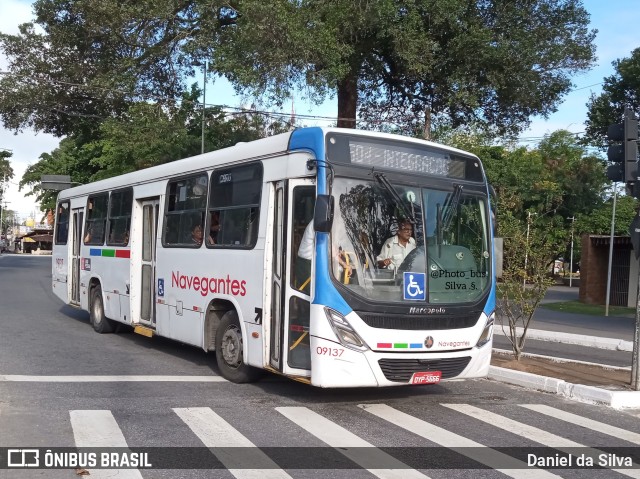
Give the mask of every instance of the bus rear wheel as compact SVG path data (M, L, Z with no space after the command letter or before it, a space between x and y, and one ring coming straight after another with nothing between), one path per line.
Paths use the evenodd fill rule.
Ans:
M260 378L263 373L259 369L249 366L243 362L243 346L242 333L236 311L229 311L224 314L216 331L215 348L217 363L223 377L228 380L235 383L242 383L253 382Z
M101 334L109 333L113 332L114 328L113 322L105 316L101 287L98 285L92 289L91 296L90 319L92 325L95 331Z

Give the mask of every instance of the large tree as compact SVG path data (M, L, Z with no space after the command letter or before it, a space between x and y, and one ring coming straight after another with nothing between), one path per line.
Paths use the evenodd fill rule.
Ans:
M636 117L640 116L640 48L636 48L628 58L620 59L613 62L615 73L608 77L604 78L604 84L599 95L592 95L587 104L588 109L586 125L586 141L595 146L600 147L605 147L608 125L621 122L625 107L629 107L635 112Z
M27 126L61 135L92 129L101 119L126 112L131 100L152 99L158 102L177 98L195 65L209 58L212 70L229 78L239 90L271 99L276 104L283 102L294 88L303 88L317 101L337 94L339 126L354 126L357 112L369 122L394 121L404 129L426 126L427 135L433 122L461 125L475 119L501 132L513 132L527 125L530 115L549 115L571 87L570 75L588 68L594 59L593 31L588 30L588 15L579 0L373 0L365 2L313 0L239 0L228 2L213 0L143 0L136 2L73 0L36 0L34 24L21 25L20 35L0 35L0 47L9 59L10 74L0 79L0 116L7 127L15 130Z

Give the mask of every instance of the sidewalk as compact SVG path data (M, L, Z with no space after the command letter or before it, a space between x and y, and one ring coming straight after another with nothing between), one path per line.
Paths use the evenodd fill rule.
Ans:
M532 339L584 346L593 348L632 352L635 318L594 316L566 313L538 308L534 316L532 327L528 332L527 337ZM490 366L489 378L507 383L557 394L572 399L585 402L607 405L616 408L640 408L640 391L634 391L618 386L590 386L582 384L575 384L564 380L496 366ZM557 286L549 289L543 303L562 301L578 300L578 288L571 288L564 286ZM537 356L548 362L552 361L572 370L584 369L586 363L556 358ZM629 368L619 368L611 366L590 364L589 367L596 367L611 371L623 370L628 371ZM501 328L494 328L494 334L498 335L502 334Z

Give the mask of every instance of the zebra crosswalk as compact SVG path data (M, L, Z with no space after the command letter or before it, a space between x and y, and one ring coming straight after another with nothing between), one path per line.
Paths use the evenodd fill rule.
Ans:
M598 472L598 477L640 477L640 425L633 416L616 417L615 424L609 424L606 414L598 420L543 404L476 405L464 403L442 403L423 409L404 404L367 403L355 404L267 407L251 415L230 414L234 407L176 407L166 411L167 439L145 436L144 423L136 420L136 415L119 411L78 409L68 411L68 430L59 434L71 433L71 442L78 448L115 448L119 451L150 450L160 459L164 451L175 450L170 475L158 475L159 469L117 469L85 468L90 478L215 477L245 479L288 479L360 477L376 477L382 479L435 479L455 477L451 470L468 469L482 470L476 477L510 477L515 479L577 477L574 468L598 467L599 458L618 454L635 462L630 468L625 461L606 463L606 467ZM205 468L189 454L195 443L199 452L213 458L219 466L200 474L196 470ZM558 458L579 456L592 459L591 464L576 464L575 458L567 468ZM21 471L10 469L0 472L0 477L25 477ZM545 462L531 461L531 455L544 457ZM282 461L288 451L295 457ZM0 411L0 431L2 427L2 415ZM317 462L326 457L327 463Z

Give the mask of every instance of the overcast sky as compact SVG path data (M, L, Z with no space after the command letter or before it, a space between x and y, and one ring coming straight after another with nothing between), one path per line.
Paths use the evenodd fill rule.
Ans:
M578 133L583 131L586 117L586 103L592 93L599 94L604 77L613 74L612 62L617 59L629 57L632 50L640 46L640 36L636 27L640 24L640 11L638 0L584 0L584 5L591 15L591 27L599 31L596 39L598 63L590 72L574 78L575 89L566 97L556 113L547 120L534 117L530 129L521 135L521 141L533 146L544 134L563 129ZM0 148L12 150L13 155L10 161L16 175L13 182L18 183L28 165L35 163L43 152L51 152L58 144L60 140L49 135L25 131L16 135L0 126ZM18 24L31 20L31 0L0 0L0 30L4 33L17 33ZM39 220L42 215L32 198L24 196L25 191L19 192L16 184L11 184L6 194L7 208L18 212L22 219L35 216ZM208 82L206 103L239 106L240 100L230 103L229 98L233 97L231 88L222 80L216 79ZM307 104L300 98L295 98L295 113L325 116L336 116L335 100L318 107ZM0 71L6 70L6 63L0 55ZM327 122L317 121L312 123L326 126ZM286 112L290 112L290 107L285 107Z

